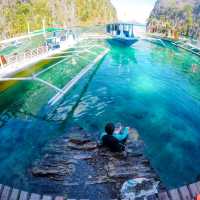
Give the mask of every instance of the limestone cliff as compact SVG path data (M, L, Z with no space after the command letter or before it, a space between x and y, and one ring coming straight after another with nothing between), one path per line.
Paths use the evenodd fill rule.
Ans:
M41 29L42 25L42 21L44 18L46 22L46 26L52 27L53 26L60 26L64 24L69 26L86 25L90 25L103 24L112 21L116 21L116 11L112 4L111 4L110 0L0 0L0 36L5 37L11 37L19 33L23 33L27 31L27 24L31 25L30 26L31 30Z
M157 1L153 10L152 11L147 24L147 30L153 32L167 33L167 32L172 30L176 31L180 34L185 36L189 36L196 39L200 37L200 1L198 0L157 0Z

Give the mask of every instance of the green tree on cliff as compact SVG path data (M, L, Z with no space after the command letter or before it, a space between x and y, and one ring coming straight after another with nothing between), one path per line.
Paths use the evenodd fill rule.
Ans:
M189 33L191 28L193 24L193 19L192 12L193 14L193 9L191 5L186 5L184 8L184 10L186 14L186 25L187 27L186 36L189 36Z
M116 11L110 1L111 0L11 0L3 0L0 5L0 27L1 35L9 37L13 36L19 33L23 33L27 31L27 24L31 25L30 26L31 30L42 29L42 20L45 19L46 25L49 26L54 26L57 24L70 26L85 25L90 25L106 23L112 21L116 20Z

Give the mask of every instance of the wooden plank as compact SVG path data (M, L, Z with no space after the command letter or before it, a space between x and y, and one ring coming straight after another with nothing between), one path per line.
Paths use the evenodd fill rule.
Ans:
M58 196L54 198L56 199L54 200L64 200L64 197L60 196Z
M139 200L144 200L144 198L139 198L141 197L137 198ZM91 200L89 199L79 199L82 200ZM109 199L112 200L118 200L116 199ZM73 200L78 200L76 199L71 199ZM126 199L121 199L124 200L128 200ZM70 199L66 199L69 200L70 200Z
M187 186L183 186L179 188L180 193L182 198L182 200L192 200L192 197L191 197L188 189Z
M199 192L197 187L195 183L191 184L188 186L188 187L191 194L193 198L197 196L198 193L199 195L200 192Z
M3 185L1 183L0 186L0 196L1 198L1 194L3 189Z
M79 200L90 200L92 199L87 199L89 198L85 199L86 198L82 199L82 198ZM111 200L120 200L118 199L108 199ZM139 200L141 197L138 197ZM144 198L142 196L143 199L141 200L144 200ZM78 199L73 199L76 200ZM67 200L68 200L68 199L67 198ZM126 200L127 200L127 199L126 198Z
M2 192L1 196L1 200L8 200L9 198L10 193L11 189L10 187L6 186L4 186Z
M158 197L154 194L155 195L151 195L147 197L147 200L158 200Z
M21 191L20 195L19 200L28 200L28 192L24 191Z
M19 194L19 190L14 188L13 187L10 198L8 199L11 200L18 200Z
M200 194L200 181L198 182L195 183L195 184Z
M181 200L181 198L177 189L173 189L169 191L169 196L170 196L172 200Z
M53 199L52 196L43 195L42 200L52 200Z
M38 194L32 193L30 197L30 200L40 200L40 197L42 197Z
M169 200L169 196L168 196L167 192L161 192L163 193L159 193L158 196L159 200Z

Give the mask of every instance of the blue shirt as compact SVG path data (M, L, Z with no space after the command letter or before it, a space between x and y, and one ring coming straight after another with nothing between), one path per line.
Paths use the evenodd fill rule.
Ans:
M123 131L124 132L117 133L113 133L113 136L120 142L127 138L128 136L129 128L127 127L125 127ZM100 141L102 144L102 140L103 136L107 135L107 133L103 132L100 136Z

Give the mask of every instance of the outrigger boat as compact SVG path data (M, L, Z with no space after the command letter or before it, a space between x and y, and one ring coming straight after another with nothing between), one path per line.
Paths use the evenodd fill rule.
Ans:
M75 41L76 37L74 33L70 30L71 31L54 32L53 31L53 36L48 38L47 37L46 44L47 45L49 50L61 49L65 49L68 45L69 47L69 43L73 43Z
M114 23L112 24L108 24L106 27L106 32L112 37L107 41L110 43L114 43L112 42L125 46L130 46L137 42L140 39L136 37L135 38L133 31L133 27L134 25L130 23Z

